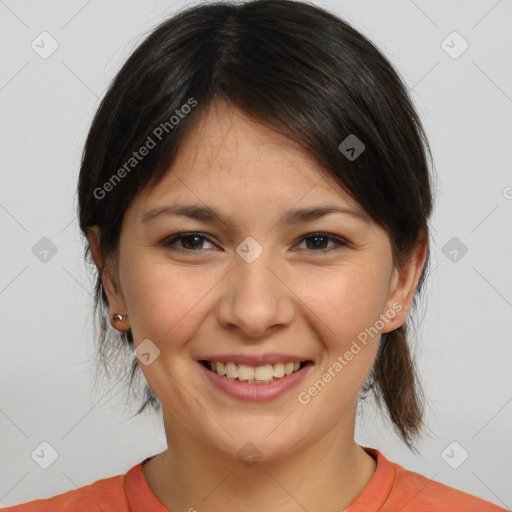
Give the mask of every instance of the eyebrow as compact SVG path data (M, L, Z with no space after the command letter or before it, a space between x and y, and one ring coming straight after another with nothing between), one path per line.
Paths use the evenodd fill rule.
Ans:
M230 217L225 215L211 207L194 204L176 204L153 209L145 213L142 218L142 223L147 224L152 222L159 217L182 216L209 223L221 223L232 229L234 225L234 220ZM370 224L370 218L365 214L352 209L335 205L325 205L292 210L285 213L277 224L284 225L292 225L304 222L312 221L334 213L347 215Z

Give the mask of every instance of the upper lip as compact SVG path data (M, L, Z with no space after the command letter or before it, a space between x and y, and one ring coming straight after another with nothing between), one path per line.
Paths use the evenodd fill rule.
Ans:
M310 360L297 355L277 353L268 353L266 354L255 355L243 354L233 354L211 355L201 357L200 360L204 360L212 362L220 362L224 363L233 362L236 364L243 364L255 367L262 366L268 364L296 362L305 362Z

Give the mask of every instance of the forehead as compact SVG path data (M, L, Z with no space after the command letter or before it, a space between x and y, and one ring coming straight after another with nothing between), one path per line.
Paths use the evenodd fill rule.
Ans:
M300 144L272 128L250 117L246 113L221 101L211 105L197 123L184 137L172 166L160 182L140 192L132 205L140 217L151 207L159 206L174 199L208 203L215 202L219 205L236 204L240 207L275 204L288 209L298 203L335 202L343 206L349 206L364 214L362 209L308 153Z

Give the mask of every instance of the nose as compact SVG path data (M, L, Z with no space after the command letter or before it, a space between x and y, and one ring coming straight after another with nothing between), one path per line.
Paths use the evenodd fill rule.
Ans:
M235 267L226 276L224 292L217 305L217 320L223 328L241 331L237 334L244 340L257 340L269 335L271 330L288 326L293 320L295 313L294 295L286 281L283 269L271 261L271 255L264 251L253 262L249 263L237 255L235 261Z

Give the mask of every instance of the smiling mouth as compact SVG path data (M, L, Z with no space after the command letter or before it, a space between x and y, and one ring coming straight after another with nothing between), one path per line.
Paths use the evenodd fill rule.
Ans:
M201 364L210 371L234 381L242 382L252 384L269 384L275 381L282 379L299 371L307 365L313 364L312 361L294 361L283 363L268 364L256 367L243 364L237 364L233 362L224 363L204 360L200 360Z

